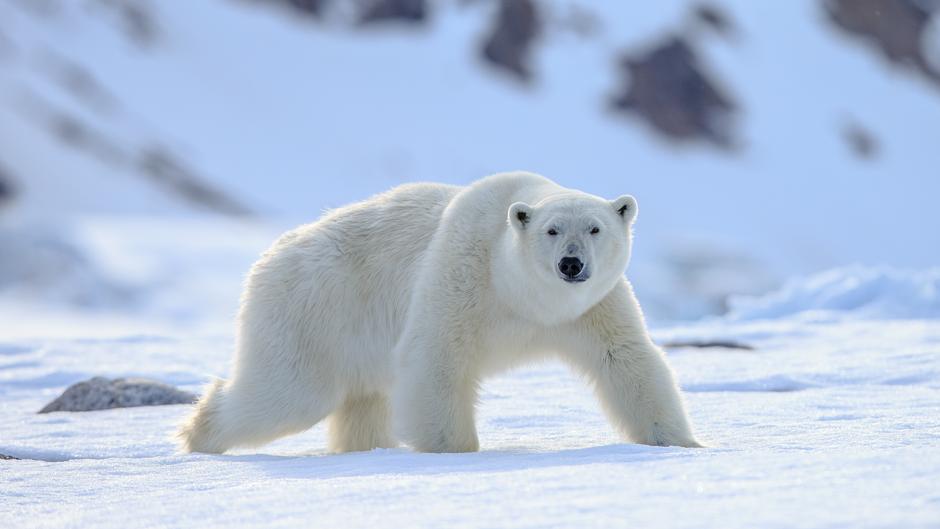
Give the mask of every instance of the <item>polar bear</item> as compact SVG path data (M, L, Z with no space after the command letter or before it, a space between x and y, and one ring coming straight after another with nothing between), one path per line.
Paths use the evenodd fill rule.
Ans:
M410 184L329 213L316 222L285 233L253 266L246 282L238 318L236 352L230 381L215 380L179 432L184 451L220 453L234 447L256 446L308 428L329 416L329 449L341 452L396 446L399 438L421 452L463 452L479 450L474 414L479 384L484 378L527 361L551 355L563 359L592 382L606 415L627 440L650 445L700 446L693 435L673 373L646 330L639 305L624 274L631 254L631 231L638 207L628 194L611 201L566 188L532 172L494 174L466 187L433 184Z

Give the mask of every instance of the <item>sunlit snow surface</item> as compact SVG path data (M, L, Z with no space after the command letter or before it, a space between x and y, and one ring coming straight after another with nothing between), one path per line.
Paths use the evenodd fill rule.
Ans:
M680 378L698 434L710 448L694 450L633 445L620 441L603 418L586 384L555 363L531 366L485 383L479 407L479 454L416 454L405 448L344 455L327 454L323 426L258 449L222 456L177 454L171 436L188 407L175 406L39 415L34 413L70 383L93 376L144 375L198 391L209 375L226 375L232 335L166 331L158 335L136 335L126 320L89 328L90 335L105 329L112 338L14 339L0 343L0 453L25 459L0 462L0 527L800 527L937 527L940 516L940 327L936 320L858 319L850 313L800 314L784 319L742 322L723 320L655 330L660 342L729 338L755 347L754 351L679 348L668 353Z

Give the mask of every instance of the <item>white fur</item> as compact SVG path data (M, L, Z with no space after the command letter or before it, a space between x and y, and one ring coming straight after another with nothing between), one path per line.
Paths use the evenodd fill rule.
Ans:
M243 293L232 379L213 383L179 433L186 451L222 452L237 446L256 446L309 427L329 416L331 450L350 451L395 446L390 410L395 406L401 437L418 450L440 452L478 450L474 411L479 383L486 376L544 355L558 355L592 380L606 414L627 439L644 444L696 446L673 375L661 351L650 341L638 304L623 274L629 259L636 200L626 195L611 202L559 186L541 176L522 172L493 175L465 188L433 184L407 185L328 214L316 223L302 226L282 236L252 268ZM556 268L559 258L574 255L584 262L584 282L566 283Z

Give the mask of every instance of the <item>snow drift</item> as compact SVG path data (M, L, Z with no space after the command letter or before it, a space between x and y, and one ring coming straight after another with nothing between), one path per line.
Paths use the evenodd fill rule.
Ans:
M920 271L881 267L854 266L834 269L804 278L791 279L778 291L759 297L735 297L731 299L730 318L738 320L771 319L807 312L842 313L864 318L901 319L940 318L940 268L932 268Z

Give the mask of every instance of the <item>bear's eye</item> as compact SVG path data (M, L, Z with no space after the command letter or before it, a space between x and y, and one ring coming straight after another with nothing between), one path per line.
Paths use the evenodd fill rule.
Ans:
M556 236L558 233L556 229L552 228L547 231L548 236L549 235L552 236Z
M593 227L590 231L591 234L593 235L598 234L600 230L599 229L598 227Z

